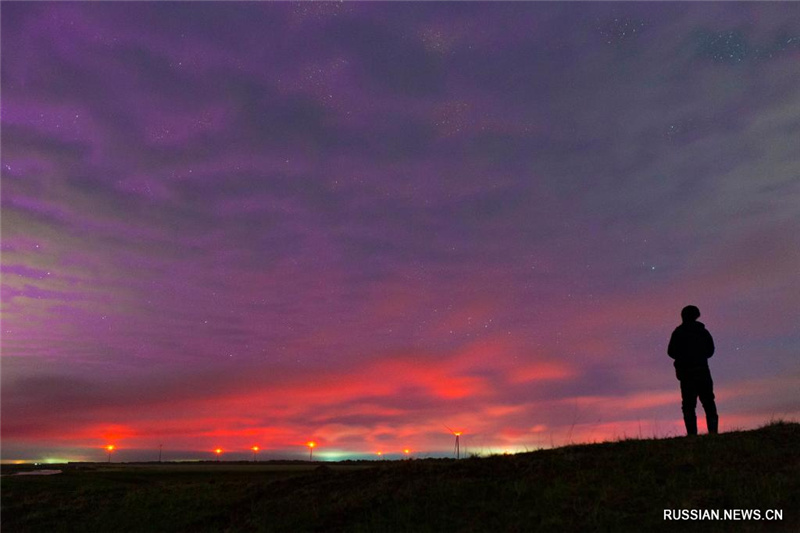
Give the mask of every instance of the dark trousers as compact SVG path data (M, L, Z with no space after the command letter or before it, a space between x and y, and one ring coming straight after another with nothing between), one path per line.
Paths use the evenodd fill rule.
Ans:
M708 432L713 434L718 432L718 417L713 390L713 382L708 368L685 369L679 372L682 401L682 411L685 424L688 435L697 435L697 422L695 412L698 396L705 412Z

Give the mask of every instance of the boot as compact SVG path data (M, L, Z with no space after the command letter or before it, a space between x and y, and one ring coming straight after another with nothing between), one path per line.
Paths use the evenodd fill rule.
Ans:
M684 414L684 421L687 433L689 436L693 435L697 435L697 422L695 414Z
M710 415L707 414L706 418L708 431L709 434L718 434L718 417L716 414Z

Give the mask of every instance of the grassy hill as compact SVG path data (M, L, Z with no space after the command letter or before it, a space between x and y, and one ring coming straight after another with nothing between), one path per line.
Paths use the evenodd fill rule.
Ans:
M289 465L119 465L65 466L61 475L2 477L2 532L26 531L294 531L596 531L800 531L800 423L778 423L756 430L690 438L634 440L559 448L509 456L455 460L416 460L365 464ZM665 521L664 510L759 510L763 520ZM782 521L763 521L767 509L783 510Z

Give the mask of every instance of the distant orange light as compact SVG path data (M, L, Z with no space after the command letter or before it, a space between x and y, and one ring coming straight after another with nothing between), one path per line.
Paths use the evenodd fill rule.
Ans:
M257 446L253 446L251 449L255 452L259 451L259 447Z
M455 437L456 436L458 436L462 435L463 432L454 432Z
M313 460L313 450L316 445L317 444L313 441L311 441L307 443L307 445L309 448L309 459L310 461Z
M379 451L375 453L379 456L381 456L384 454L380 451Z
M115 445L109 445L105 447L109 452L113 451L115 449Z
M221 454L223 450L220 448L218 448L214 450L217 455L220 455Z
M407 448L403 450L404 454L408 455L410 453L410 449Z

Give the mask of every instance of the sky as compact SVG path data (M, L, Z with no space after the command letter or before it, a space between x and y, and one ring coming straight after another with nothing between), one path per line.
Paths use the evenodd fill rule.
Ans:
M3 2L1 13L2 225L1 421L3 461L106 460L104 445L115 444L114 461L153 460L162 444L164 459L207 459L218 446L229 459L246 459L257 444L262 458L303 458L312 439L319 459L399 455L405 447L418 456L452 454L456 430L467 453L513 452L584 442L683 434L679 387L665 347L685 305L697 305L718 349L711 361L722 431L758 427L778 418L798 420L800 372L800 3L91 3Z

